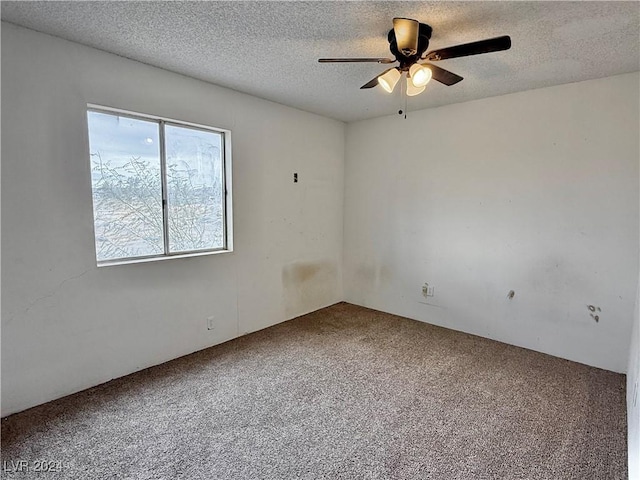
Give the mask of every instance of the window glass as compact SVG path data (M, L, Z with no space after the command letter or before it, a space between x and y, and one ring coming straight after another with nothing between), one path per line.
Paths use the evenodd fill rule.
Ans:
M225 155L228 132L130 113L96 108L88 109L88 123L96 252L98 264L201 252L230 250L229 238L230 220L227 216L229 187L226 183L227 159Z
M170 252L179 252L221 248L224 247L224 176L222 158L222 135L214 132L166 124L165 130L167 184L169 248Z
M98 261L163 254L162 189L158 123L122 116L89 111L88 116L96 250Z

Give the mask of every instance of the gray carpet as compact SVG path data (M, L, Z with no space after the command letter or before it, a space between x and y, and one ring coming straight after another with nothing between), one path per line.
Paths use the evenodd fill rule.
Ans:
M39 479L420 479L626 479L625 377L519 348L343 303L29 410L2 420L2 478ZM60 472L40 473L32 471L37 459L61 463ZM30 472L15 472L19 460L26 461Z

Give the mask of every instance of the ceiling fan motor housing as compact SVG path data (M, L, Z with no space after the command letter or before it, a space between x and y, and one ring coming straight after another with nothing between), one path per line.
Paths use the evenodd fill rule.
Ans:
M394 29L391 29L388 34L388 39L390 46L390 51L400 64L400 69L405 70L415 63L420 60L425 51L427 50L432 32L432 27L424 23L420 23L418 33L418 45L417 52L414 54L406 57L398 48Z

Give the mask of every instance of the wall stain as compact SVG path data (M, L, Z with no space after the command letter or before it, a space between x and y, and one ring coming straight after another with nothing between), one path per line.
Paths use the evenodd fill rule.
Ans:
M283 300L286 317L290 318L328 305L336 301L337 291L338 272L335 262L326 260L311 262L294 262L284 266L282 270Z
M312 263L301 263L292 265L290 268L285 267L283 271L283 279L284 283L299 283L307 281L316 275L322 268L322 264Z
M393 272L391 268L386 265L382 265L370 263L362 263L355 269L354 274L357 283L363 291L372 291L376 290L382 286L390 284L393 278Z

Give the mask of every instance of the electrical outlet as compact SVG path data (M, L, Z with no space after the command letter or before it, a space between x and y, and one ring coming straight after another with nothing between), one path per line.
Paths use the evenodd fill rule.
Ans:
M213 316L211 316L207 318L207 330L214 330L215 328L215 317Z
M422 288L422 293L424 297L433 297L434 295L434 287L429 285L428 283L425 283Z

